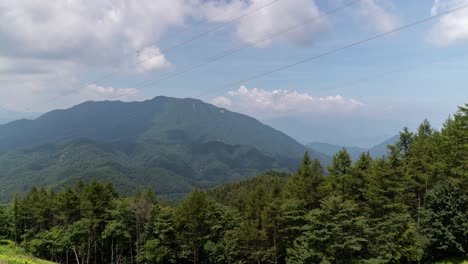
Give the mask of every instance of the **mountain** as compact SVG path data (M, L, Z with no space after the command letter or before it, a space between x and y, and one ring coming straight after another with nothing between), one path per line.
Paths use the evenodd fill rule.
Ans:
M268 169L287 170L294 170L307 148L290 137L248 116L236 113L193 99L180 99L165 97L157 97L143 102L124 102L118 101L86 102L69 109L51 111L34 120L19 120L0 126L0 179L2 183L0 191L0 198L7 197L14 192L22 192L34 185L59 187L83 179L88 180L92 178L111 181L121 190L128 193L139 187L151 186L160 194L170 196L187 193L194 187L212 187L223 183L246 178ZM327 164L331 158L313 151L312 156Z
M377 158L386 155L388 150L387 147L388 145L395 144L399 138L399 134L392 137L368 149L364 148L356 147L352 147L342 146L331 144L319 142L314 142L307 144L307 147L317 152L332 156L339 152L342 148L346 148L348 152L353 160L357 160L362 152L369 151L373 158Z
M32 112L22 112L10 110L0 107L0 124L4 124L10 122L14 120L25 118L29 118L30 119L38 117L40 114Z
M373 157L380 157L388 154L388 150L387 146L390 145L392 145L398 142L399 138L399 135L396 135L376 145L369 149L370 153Z
M319 142L314 142L307 144L307 147L318 152L323 153L327 155L332 156L339 152L344 146L341 146L327 143ZM358 147L345 147L353 160L357 159L361 153L367 151L366 149Z

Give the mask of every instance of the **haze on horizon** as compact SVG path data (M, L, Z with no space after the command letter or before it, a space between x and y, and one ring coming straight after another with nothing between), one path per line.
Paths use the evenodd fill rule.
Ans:
M226 1L150 0L117 2L109 0L52 1L49 6L31 1L4 0L0 6L0 123L23 117L30 118L57 108L67 108L88 100L108 100L139 101L161 95L183 98L194 97L227 109L249 115L286 133L302 143L316 141L353 146L369 147L394 135L405 126L414 129L425 117L438 129L446 118L468 99L468 92L464 78L468 61L466 57L468 46L468 8L363 44L334 53L316 60L244 82L250 77L386 32L430 15L436 15L461 5L468 4L468 0L439 0L407 1L360 0L348 6L349 1L279 0ZM252 45L240 51L186 72L182 71L226 51L234 50L245 45ZM314 17L319 19L264 41L261 40ZM343 6L341 10L328 14L332 10Z

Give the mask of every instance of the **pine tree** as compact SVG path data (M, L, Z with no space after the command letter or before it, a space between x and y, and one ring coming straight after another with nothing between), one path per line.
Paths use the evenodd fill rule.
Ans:
M289 183L288 191L285 196L298 200L306 210L314 209L319 207L321 198L325 196L324 175L323 168L319 160L316 159L312 161L310 159L307 152L306 153L301 164L301 165Z
M182 242L180 243L181 249L181 256L196 264L200 263L203 256L203 247L207 239L207 237L210 233L210 228L208 215L208 211L210 208L210 202L206 194L203 191L195 189L178 207L176 213L175 223L178 230L179 230L178 239Z
M446 175L456 179L461 185L462 190L465 190L465 194L468 194L468 104L465 104L464 107L460 107L452 119L448 119L444 125L441 132L441 141L440 148L442 153L441 158L444 162Z
M361 215L357 204L352 201L345 201L340 197L330 197L324 200L320 209L315 209L309 212L306 217L306 225L304 225L302 235L297 238L293 248L289 249L288 253L287 263L358 263L364 259L364 253L368 243L366 236L369 228L365 217Z
M456 183L448 181L438 185L431 191L427 193L425 208L426 214L424 222L425 232L428 236L429 240L429 249L430 255L433 259L442 259L457 256L464 257L468 252L468 220L467 216L468 208L468 199Z
M349 175L351 169L352 161L350 156L345 147L338 152L338 153L333 156L332 163L328 168L329 173L332 178L331 182L332 186L336 193L344 197L349 197Z

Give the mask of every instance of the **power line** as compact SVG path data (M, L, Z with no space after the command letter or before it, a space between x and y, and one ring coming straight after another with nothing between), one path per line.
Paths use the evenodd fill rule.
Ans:
M392 69L387 71L381 72L372 76L369 76L353 80L351 80L345 83L338 85L334 85L327 88L325 89L327 90L332 91L340 89L340 88L351 87L361 83L369 81L377 78L381 76L384 76L397 73L406 72L410 70L413 70L421 68L427 66L441 63L451 59L460 57L459 53L458 55L454 55L429 61L424 62L424 63L409 65L407 67Z
M248 77L244 79L223 85L221 88L214 90L206 91L194 97L198 99L207 95L213 92L221 91L227 88L243 84L252 80L260 78L283 70L305 63L342 51L365 43L397 32L420 24L427 22L436 18L444 16L464 9L468 7L468 3L460 6L432 16L427 17L382 33L373 36L338 48L330 50L321 54L298 61L294 63L285 65L266 72L265 72Z
M190 38L168 47L160 50L155 54L143 60L138 61L136 65L140 65L148 61L163 55L169 51L173 50L187 44L202 38L213 32L217 31L234 23L252 14L272 5L282 0L273 0L261 6L232 19L225 23L221 24L201 33ZM64 95L59 95L51 99L49 103L58 99L75 93L82 89L82 87L74 89ZM111 73L95 80L87 83L83 86L86 86L91 84L95 84L98 82L108 78L113 75ZM141 49L136 52L138 54ZM27 110L31 110L28 107Z
M260 39L246 43L246 44L230 49L224 51L212 56L205 59L199 63L190 65L186 67L180 71L173 73L153 81L147 83L143 82L139 88L144 88L153 85L158 84L164 81L178 76L193 70L201 67L212 62L217 61L221 59L241 51L244 49L254 46L258 44L276 37L291 31L292 30L302 27L310 23L342 10L351 6L362 0L353 0L345 4L328 11L321 14L321 15L310 18L298 24L285 28L277 32L268 35Z
M144 60L137 62L137 65L141 64L156 57L164 55L163 54L163 53L183 45L182 43L177 43L163 50L159 50L157 54L152 55L152 57L150 57ZM99 82L108 78L113 75L111 72L110 74L104 75L104 76L89 82L86 83L90 84L95 84ZM126 58L135 56L135 54L140 54L140 52L144 50L144 48L140 48L135 51L135 53L131 53L123 56L122 58ZM205 23L207 22L203 20L190 25L194 27L198 26ZM188 27L185 28L176 32L177 33L182 33L186 31L188 31ZM151 43L146 45L146 46L150 45L154 45L158 43ZM191 42L192 41L186 40L187 41L183 41L187 43ZM241 1L240 1L235 4L237 5L241 3ZM209 29L213 31L209 32L215 31L217 31L213 29ZM227 25L233 21L229 21ZM226 24L221 25L226 27ZM247 14L242 15L246 17ZM113 65L117 65L119 63L117 63ZM202 34L206 33L204 32L205 33L200 33Z

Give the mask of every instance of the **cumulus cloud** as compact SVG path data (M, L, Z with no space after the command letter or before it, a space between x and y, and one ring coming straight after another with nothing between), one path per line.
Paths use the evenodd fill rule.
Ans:
M116 88L108 86L107 87L94 84L90 84L79 90L78 94L78 98L86 98L90 100L119 100L126 101L134 99L139 95L140 91L134 88Z
M98 69L103 72L120 68L128 72L128 66L134 72L166 69L170 64L164 54L150 58L161 51L156 46L164 34L173 28L182 25L193 10L192 0L118 0L51 0L46 3L33 0L2 0L0 6L0 105L14 109L32 108L35 112L56 107L69 106L72 102L84 100L86 95L91 99L107 98L111 96L121 100L120 90L102 89L95 87L84 87L80 94L73 97L67 96L69 92L83 86L80 76L92 69ZM49 104L50 99L61 95L60 104L56 102ZM139 55L134 52L140 50Z
M170 27L183 24L185 16L191 10L184 0L144 0L138 1L124 0L120 1L106 0L78 0L74 1L52 0L46 4L32 0L6 0L0 3L0 37L3 41L0 45L0 53L7 54L11 56L33 56L45 58L62 58L67 57L81 63L96 63L110 60L121 52L128 50L134 51L158 40Z
M321 13L316 5L314 0L287 0L274 3L258 11L253 15L244 17L240 20L236 21L236 35L241 41L249 43L280 31L286 28L300 24L304 21L314 17L319 17ZM239 1L223 2L225 1L211 1L201 6L201 10L208 19L215 22L226 22L264 6L268 4L272 0L253 0L239 3ZM312 43L329 27L326 18L324 18L313 22L282 35L283 39L299 44L308 44ZM270 44L271 40L260 43L264 46Z
M215 105L220 106L218 107L228 108L232 106L232 101L228 98L221 96L222 97L217 97L212 100L212 103Z
M308 93L302 93L291 90L275 90L271 91L254 88L250 89L242 85L238 90L228 92L225 96L218 97L212 100L212 103L221 107L251 115L260 117L296 115L318 113L347 113L363 106L363 103L355 100L346 98L340 95L321 97L315 97Z
M401 19L395 14L391 11L392 7L390 2L381 0L362 0L355 14L362 23L370 27L374 30L380 33L384 32L389 31L396 28L401 25Z
M139 52L137 59L136 66L137 64L136 70L139 72L144 72L152 70L157 70L169 68L171 64L161 52L161 50L154 46L150 46L152 47L145 48Z
M430 31L429 35L429 39L432 44L439 46L447 46L455 43L468 41L468 10L466 9L460 11L448 14L440 18ZM442 12L464 5L468 4L468 0L435 0L433 5L431 9L431 14L436 15Z

